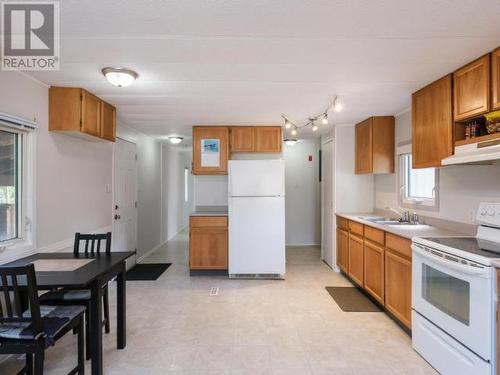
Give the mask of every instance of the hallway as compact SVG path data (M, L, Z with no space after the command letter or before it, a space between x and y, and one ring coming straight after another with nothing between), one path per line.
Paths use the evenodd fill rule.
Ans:
M342 276L331 271L320 259L320 249L315 247L288 247L287 252L287 277L285 281L258 280L229 280L225 277L189 277L187 262L187 232L185 231L147 258L146 262L173 262L172 266L155 282L129 282L127 290L127 346L125 350L116 351L115 326L105 338L104 368L106 374L118 375L131 374L223 375L333 374L337 375L434 374L433 370L412 350L410 337L405 333L383 313L345 313L340 310L325 290L325 286L349 286L349 282ZM61 344L47 352L46 374L64 374L74 361L74 337L68 335L63 340L67 345ZM21 362L12 359L0 365L0 374L13 374L20 368ZM112 323L115 315L115 287L111 284L110 295ZM212 287L220 287L219 296L210 297L208 290Z

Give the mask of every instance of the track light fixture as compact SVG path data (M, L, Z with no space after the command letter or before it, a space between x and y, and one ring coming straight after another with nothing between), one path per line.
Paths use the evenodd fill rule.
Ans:
M299 129L311 126L311 131L316 132L319 128L315 121L321 120L322 125L326 125L329 123L328 118L328 112L332 109L336 112L340 112L342 109L342 104L336 95L325 111L317 115L309 117L307 122L304 124L298 124L291 121L283 114L281 116L284 121L284 125L285 129L291 129L291 135L296 136Z

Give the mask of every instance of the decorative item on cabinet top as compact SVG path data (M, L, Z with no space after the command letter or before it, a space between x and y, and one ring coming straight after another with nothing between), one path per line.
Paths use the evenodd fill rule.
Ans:
M49 90L49 130L61 132L89 140L105 140L114 142L116 133L116 111L115 107L87 91L81 88L63 87L56 87L52 86Z

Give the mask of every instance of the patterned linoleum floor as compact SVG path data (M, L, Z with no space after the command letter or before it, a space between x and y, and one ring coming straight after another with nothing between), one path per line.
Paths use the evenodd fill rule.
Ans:
M383 313L345 313L340 310L323 287L351 285L345 278L329 269L320 259L319 247L291 247L287 249L287 277L285 281L230 280L224 277L189 277L187 265L187 233L182 233L149 257L146 262L173 262L172 266L155 282L128 282L127 287L127 346L125 350L116 350L116 330L113 324L111 333L104 336L104 374L123 375L131 374L224 375L313 375L325 374L348 375L369 375L435 374L434 370L417 354L411 349L411 338ZM45 374L65 374L77 360L75 338L70 334L61 340L57 346L48 350L45 368ZM15 374L22 366L22 360L12 358L0 364L0 375ZM112 320L115 316L115 289L111 286L110 297ZM219 296L209 297L209 289L214 286L220 288ZM90 362L86 362L86 373L90 374Z

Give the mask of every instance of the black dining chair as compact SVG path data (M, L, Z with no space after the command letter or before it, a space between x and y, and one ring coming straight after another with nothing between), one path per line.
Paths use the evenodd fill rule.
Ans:
M30 264L22 267L0 267L0 284L2 291L0 302L0 354L26 354L25 365L19 374L38 375L43 375L44 357L45 350L54 344L68 332L72 330L77 333L77 346L78 362L76 367L70 371L67 375L79 374L84 375L84 306L54 306L40 305L34 265ZM22 307L27 306L27 311Z
M80 305L85 306L90 312L91 294L90 290L85 289L77 290L62 289L48 292L39 297L44 304L53 305ZM109 255L111 251L111 232L103 234L87 234L75 233L74 252L75 256L83 255L101 255L101 242L105 240L105 246L104 248L105 254ZM103 309L104 315L103 324L106 333L110 333L109 305L108 288L107 282L103 287ZM90 331L90 320L88 314L86 314L85 324L86 332L86 358L90 360L90 354L91 342L89 333ZM84 249L82 250L80 246L84 241Z

